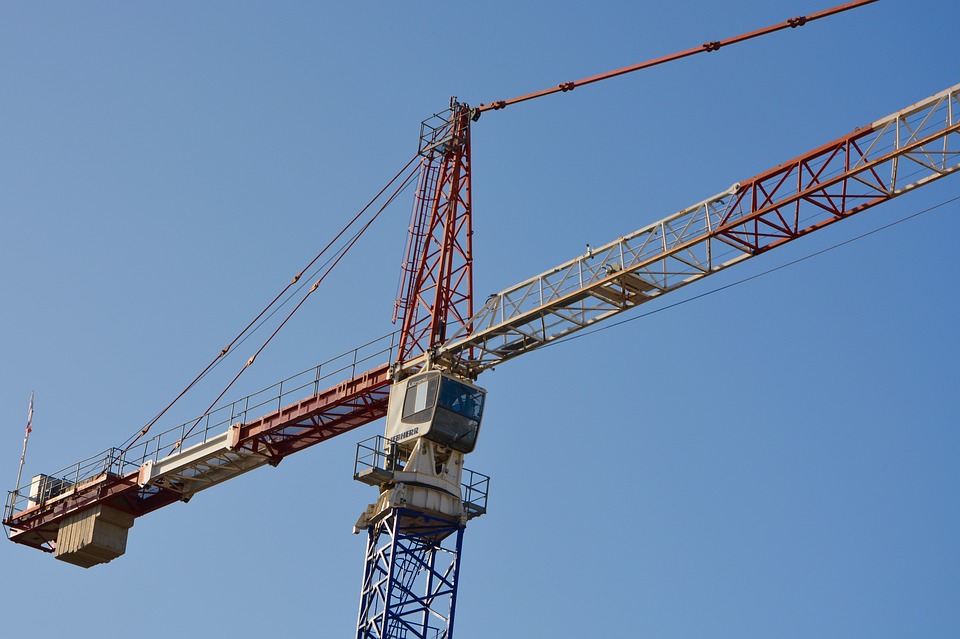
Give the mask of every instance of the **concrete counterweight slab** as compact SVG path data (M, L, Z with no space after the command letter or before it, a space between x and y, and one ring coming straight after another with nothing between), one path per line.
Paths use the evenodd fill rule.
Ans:
M99 505L63 519L58 532L55 553L57 559L86 568L99 564L109 562L125 553L128 530L134 525L134 515L103 505Z

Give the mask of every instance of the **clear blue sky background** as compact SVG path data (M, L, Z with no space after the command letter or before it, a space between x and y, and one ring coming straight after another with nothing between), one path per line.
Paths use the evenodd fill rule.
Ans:
M6 3L0 9L0 463L5 490L14 482L29 393L36 388L36 412L25 475L52 471L123 441L161 408L415 151L419 122L457 96L472 104L517 95L829 7L830 0L675 0L670 2ZM519 359L480 379L490 392L484 431L468 465L492 475L490 512L467 530L457 628L459 638L632 636L661 638L960 637L960 558L957 295L960 206L952 204L816 259L654 316ZM941 0L883 0L875 5L796 30L486 116L473 128L477 294L498 290L729 187L734 183L959 82L958 4ZM356 619L364 542L349 529L375 491L351 480L355 441L381 432L377 423L138 520L121 560L86 571L10 542L0 546L0 634L93 636L351 636ZM393 209L253 369L247 389L267 384L387 332L410 206ZM676 294L684 299L814 252L959 195L960 177L949 178ZM185 416L203 409L213 396L210 388L186 400Z

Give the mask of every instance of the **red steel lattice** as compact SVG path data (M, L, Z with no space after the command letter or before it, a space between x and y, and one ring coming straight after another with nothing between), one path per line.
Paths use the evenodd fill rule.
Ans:
M405 286L401 287L406 296L401 300L403 320L397 362L403 362L426 352L466 326L473 313L472 298L472 209L470 175L470 125L472 112L468 106L454 101L447 125L435 131L436 137L425 151L424 171L417 197L419 207L411 231L420 241L411 241L410 247L416 249L415 253L408 252Z

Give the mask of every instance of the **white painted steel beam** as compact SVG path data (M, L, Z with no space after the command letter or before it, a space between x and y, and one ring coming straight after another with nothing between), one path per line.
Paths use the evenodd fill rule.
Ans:
M141 466L138 481L139 486L157 485L183 493L185 501L195 493L268 463L269 458L263 455L253 453L246 449L230 450L230 430L223 433L182 451L175 452L155 462L150 459Z

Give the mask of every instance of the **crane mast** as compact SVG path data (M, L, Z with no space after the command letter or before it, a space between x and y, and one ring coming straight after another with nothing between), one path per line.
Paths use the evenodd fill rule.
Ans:
M464 468L464 456L475 448L486 392L455 371L441 370L434 359L435 349L446 340L447 330L469 335L472 312L472 210L470 186L470 123L478 114L452 97L449 110L422 122L419 152L423 159L395 314L402 322L384 436L358 443L354 478L378 489L378 499L367 507L354 526L354 533L366 532L367 542L356 637L360 639L392 637L450 637L453 629L463 535L467 521L485 513L489 477ZM417 367L404 365L416 357Z

